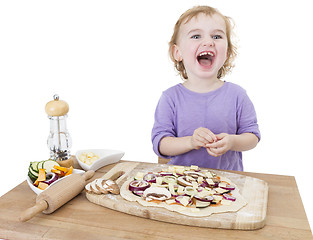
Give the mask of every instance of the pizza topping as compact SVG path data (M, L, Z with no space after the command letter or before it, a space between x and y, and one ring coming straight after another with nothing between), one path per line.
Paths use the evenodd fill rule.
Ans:
M185 194L186 194L190 196L195 196L193 195L197 194L197 190L190 186L187 186L187 188L186 186L184 190Z
M236 198L228 194L223 194L223 196L226 200L235 201L236 199Z
M219 201L223 200L223 196L219 195L213 195L213 197L212 195L213 199L212 203L216 203L214 204L221 202Z
M171 193L165 188L154 187L150 187L145 190L143 194L144 197L149 199L162 200L166 200L171 198Z
M232 203L232 201L230 200L223 199L221 202L222 205L230 206Z
M169 172L162 172L161 171L160 176L173 176L173 173Z
M169 166L168 169L165 169L157 173L147 172L149 173L141 173L136 175L135 180L129 183L129 190L133 192L136 196L140 197L147 201L152 201L155 203L178 204L182 207L204 208L214 204L214 206L225 205L231 205L233 201L236 201L236 198L232 196L231 191L235 190L235 186L233 186L223 178L219 177L214 173L207 170L201 170L196 166L187 167L179 166Z
M156 181L156 175L152 173L147 173L149 174L144 175L143 180L148 181L146 182L151 182L155 183Z
M141 191L139 190L143 191L148 188L150 187L150 186L149 182L148 182L144 180L135 180L131 182L130 182L129 186L129 190L132 191L138 191L136 190Z
M210 206L211 202L202 201L196 200L195 202L196 208L204 208Z
M170 183L176 183L177 181L176 177L172 176L164 176L163 179L164 182L169 184Z
M211 202L215 199L213 197L209 195L209 196L202 197L198 195L196 195L193 197L197 200L205 202Z
M218 187L214 189L216 192L220 194L228 193L231 191Z
M178 186L177 190L177 194L180 195L184 195L185 194L184 187L182 186Z
M199 167L195 165L191 165L190 168L192 170L199 171Z
M185 170L184 175L191 176L195 178L201 177L205 177L205 174L201 172L191 171L186 171Z
M137 172L136 176L133 178L136 180L143 180L144 174L143 172Z
M235 187L223 182L221 182L220 184L219 182L219 187L226 190L235 190Z
M187 196L179 196L175 198L175 201L185 206L190 205L192 202L191 197Z
M178 178L177 181L179 184L186 187L187 186L192 186L192 183L188 181L186 176L182 176Z
M144 192L145 191L140 190L137 190L133 191L134 194L140 197L142 197Z

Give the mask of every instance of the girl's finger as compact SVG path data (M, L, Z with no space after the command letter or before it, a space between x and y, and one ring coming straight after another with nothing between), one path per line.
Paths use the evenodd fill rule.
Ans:
M214 142L218 140L215 134L208 129L206 129L204 130L205 134L204 137L210 142Z
M212 148L206 148L207 152L212 156L214 157L218 157L219 156L210 149Z

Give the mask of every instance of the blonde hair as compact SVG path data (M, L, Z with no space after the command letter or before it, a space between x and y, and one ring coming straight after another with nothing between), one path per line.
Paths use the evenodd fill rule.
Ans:
M215 14L219 15L224 19L226 27L226 33L228 45L227 54L227 58L223 66L219 70L217 75L218 79L222 78L228 73L229 73L234 66L233 62L237 54L237 47L232 43L231 39L233 34L232 32L233 26L233 22L231 18L223 15L216 9L208 6L197 6L188 10L180 16L178 20L175 25L173 34L171 39L169 43L169 54L171 59L174 63L174 66L179 73L183 79L188 79L186 70L182 61L177 61L174 57L173 52L173 48L177 43L180 26L184 23L185 24L190 21L193 17L197 17L201 13L211 16Z

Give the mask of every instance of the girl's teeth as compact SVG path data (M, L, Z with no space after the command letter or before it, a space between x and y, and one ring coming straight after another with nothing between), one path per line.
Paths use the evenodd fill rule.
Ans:
M199 56L201 56L208 55L213 56L213 53L211 52L202 52L202 54L201 52Z

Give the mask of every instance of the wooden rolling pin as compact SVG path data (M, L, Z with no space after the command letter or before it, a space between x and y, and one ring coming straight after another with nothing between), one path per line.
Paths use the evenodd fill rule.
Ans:
M76 174L72 174L61 181L53 185L38 195L36 199L36 205L24 211L19 218L19 221L26 221L30 219L40 212L42 212L46 214L50 214L79 194L84 188L88 179L92 178L95 172L91 170L82 175Z

